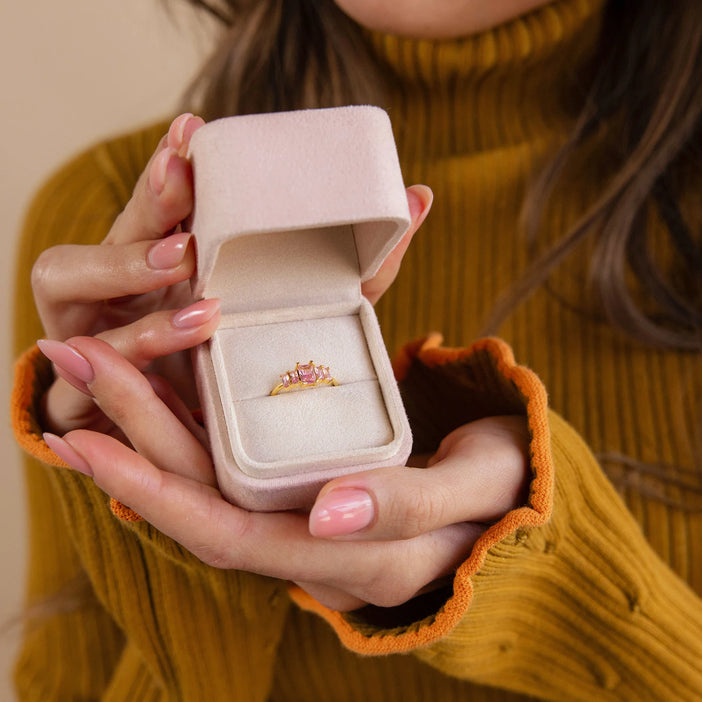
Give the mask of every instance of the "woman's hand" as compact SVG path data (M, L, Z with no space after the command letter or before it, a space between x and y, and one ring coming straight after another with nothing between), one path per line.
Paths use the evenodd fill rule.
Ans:
M74 336L96 336L106 341L140 370L153 369L166 376L189 407L197 403L189 355L180 352L207 340L217 326L219 315L216 301L193 303L188 281L195 269L195 257L189 234L180 230L180 224L191 212L193 204L192 170L186 156L192 135L204 124L203 119L185 113L174 120L136 184L132 197L100 246L59 245L43 251L32 269L32 281L36 305L49 342L62 341ZM45 397L43 422L49 430L61 433L81 427L113 432L114 426L82 391L79 362L69 349L47 342L40 344L59 376ZM423 186L414 186L407 191L412 220L411 227L375 277L363 285L364 293L374 304L394 279L407 246L431 206L431 191Z
M215 302L176 313L192 303L188 281L194 270L195 256L187 233L179 231L180 222L190 214L193 202L192 171L185 156L193 133L205 122L189 113L175 119L158 146L136 185L130 200L100 246L58 245L44 251L33 266L32 282L36 305L47 337L53 341L61 341L76 335L97 335L107 341L140 368L146 368L153 359L175 353L207 339L215 328L218 316ZM81 426L109 430L110 424L89 398L74 389L76 377L59 371L59 377L44 398L44 423L54 431L62 432ZM70 353L55 344L43 344L43 350L53 361L58 353L62 364L79 371L80 361L70 362ZM170 356L171 378L187 377L183 372L189 363L185 354ZM195 396L191 384L184 383L178 388L184 397Z
M323 604L342 611L369 603L388 607L406 602L436 580L449 575L464 560L487 524L525 502L528 472L526 421L520 417L499 417L480 420L461 427L448 436L424 469L399 467L375 470L335 479L323 488L310 515L295 512L251 513L227 503L217 489L211 459L185 407L167 385L157 378L147 378L109 345L96 338L71 338L70 345L90 372L84 386L107 417L120 427L135 450L107 435L85 430L73 430L64 437L46 436L50 447L74 468L93 477L97 485L213 567L248 571L297 582Z
M32 270L32 283L36 304L47 338L61 340L78 335L91 335L136 321L148 312L169 307L182 306L190 300L186 286L176 286L191 276L194 270L194 255L186 233L171 234L191 212L193 201L192 172L185 156L192 134L205 123L200 118L185 114L175 119L156 149L135 187L130 201L116 219L104 241L98 246L59 245L46 250L39 257Z

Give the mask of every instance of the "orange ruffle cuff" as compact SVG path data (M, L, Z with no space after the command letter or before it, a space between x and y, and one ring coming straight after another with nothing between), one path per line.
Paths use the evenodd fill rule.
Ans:
M342 643L351 650L362 655L381 655L405 652L429 645L447 636L467 613L473 596L472 578L481 568L490 549L520 529L543 525L550 517L553 502L554 478L545 388L536 375L526 367L516 364L511 348L496 337L483 339L466 348L444 348L440 334L432 334L425 338L405 346L392 364L401 387L413 430L417 434L412 408L422 396L427 406L424 414L428 418L415 438L422 442L424 435L435 433L433 444L457 426L482 417L521 413L526 416L530 433L530 463L532 474L528 504L510 511L498 522L486 530L476 543L468 559L458 568L453 581L453 593L439 611L420 622L390 630L359 625L354 616L326 608L297 586L290 586L290 596L302 608L320 615L332 626ZM432 445L431 438L426 445L414 450L420 454ZM441 396L433 403L430 394L436 388ZM448 387L454 387L452 401L446 393ZM446 416L446 422L441 422L442 411Z
M15 364L14 383L11 394L10 407L11 425L16 439L20 447L29 454L43 463L54 467L71 468L51 450L43 439L43 429L39 423L42 415L41 406L45 392L50 386L54 378L50 363L37 346L33 346L21 355ZM123 521L130 522L143 521L138 514L115 499L110 498L110 507L114 515Z
M53 381L53 372L50 363L37 346L33 346L21 355L15 364L14 375L14 383L10 400L10 415L11 425L17 442L23 450L42 462L55 467L69 468L67 464L56 456L43 439L43 429L39 424L42 413L41 405L45 393Z

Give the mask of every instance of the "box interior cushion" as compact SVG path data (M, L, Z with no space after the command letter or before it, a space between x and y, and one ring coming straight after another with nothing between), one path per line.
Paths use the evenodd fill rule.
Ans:
M372 309L366 300L359 305L340 307L336 314L285 321L270 320L245 326L229 325L245 318L237 315L227 317L211 340L211 356L233 453L241 471L256 477L276 477L304 471L307 467L366 460L370 457L388 454L396 440L400 409L387 402L382 389L386 373L381 354L385 353ZM310 362L329 367L339 386L322 386L270 395L271 390L281 382L280 375L294 369L297 362L304 364Z
M223 313L255 313L268 310L328 305L334 303L357 301L360 297L359 265L352 225L333 226L301 230L251 234L234 238L221 246L206 290L207 296L220 298Z

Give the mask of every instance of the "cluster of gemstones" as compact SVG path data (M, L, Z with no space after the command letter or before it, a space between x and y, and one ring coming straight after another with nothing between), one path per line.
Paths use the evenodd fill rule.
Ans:
M283 388L286 389L296 386L313 386L322 383L332 383L332 378L329 367L316 365L310 360L309 364L303 364L297 363L295 369L280 376Z

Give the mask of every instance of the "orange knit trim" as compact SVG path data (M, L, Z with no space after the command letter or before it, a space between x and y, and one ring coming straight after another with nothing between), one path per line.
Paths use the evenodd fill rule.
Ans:
M34 406L39 380L38 374L39 370L46 367L48 361L37 346L33 346L19 357L15 365L14 385L11 393L10 406L11 425L16 439L21 448L41 462L56 467L71 468L54 453L43 440L41 427L39 427L31 410ZM111 497L110 508L114 515L123 521L132 522L143 521L141 516Z
M440 346L443 339L442 335L436 331L426 336L410 342L400 349L395 355L392 360L392 367L396 381L401 381L405 379L414 360L423 350L436 346Z
M125 522L139 522L145 520L140 515L114 498L110 498L110 508L114 516Z
M470 605L473 593L472 576L480 570L490 548L522 528L543 525L550 517L553 498L553 471L547 410L547 396L543 384L532 371L515 363L511 348L500 339L490 338L480 340L467 348L441 348L441 334L433 334L403 348L398 366L402 378L415 359L429 366L436 366L461 360L479 351L488 351L494 360L496 369L517 387L525 399L527 416L531 437L530 445L531 465L534 476L531 485L530 506L512 510L482 535L476 543L470 556L458 569L453 582L454 594L428 625L400 634L379 635L368 636L355 629L341 613L324 607L299 587L291 586L290 595L299 606L324 618L335 630L342 643L354 652L364 655L377 655L401 653L429 645L446 636L463 618Z
M31 410L34 405L37 383L39 382L38 371L43 368L48 368L49 361L41 352L37 346L33 346L21 355L15 364L14 383L10 399L10 415L11 425L16 439L21 448L42 462L55 467L70 468L47 445L43 440L41 427L39 427Z

